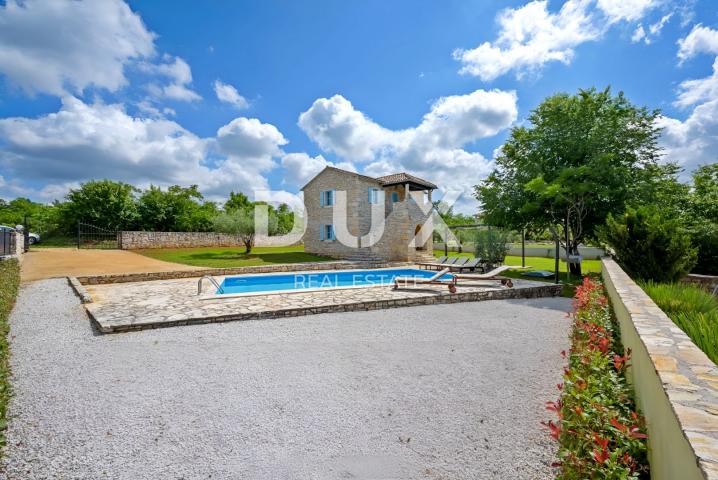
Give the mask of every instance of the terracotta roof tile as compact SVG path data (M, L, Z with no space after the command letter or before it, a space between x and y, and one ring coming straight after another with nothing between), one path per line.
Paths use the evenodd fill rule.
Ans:
M376 178L384 185L389 185L405 183L412 183L434 189L438 188L435 184L404 172L392 174Z

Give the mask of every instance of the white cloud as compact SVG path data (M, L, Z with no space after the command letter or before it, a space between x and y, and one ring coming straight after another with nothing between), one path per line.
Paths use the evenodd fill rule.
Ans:
M610 23L622 21L635 21L641 19L646 13L660 4L664 0L597 0L597 7L607 16Z
M298 124L312 140L316 142L322 150L335 153L345 158L349 158L353 161L365 161L374 157L375 150L389 142L394 133L380 126L354 108L350 101L339 94L332 97L317 99L307 111L300 114Z
M491 81L512 71L520 79L527 75L536 74L547 64L554 62L570 65L575 55L575 49L581 44L601 38L611 25L620 21L634 22L644 17L650 11L661 4L664 0L566 0L556 13L549 12L549 0L534 0L520 7L503 9L497 16L499 31L495 40L485 42L472 49L458 49L453 52L453 57L462 64L460 73L479 77L482 81ZM649 27L654 37L658 35L662 26L672 17L670 13ZM634 31L632 38L634 42L647 39L647 33L640 24Z
M35 119L20 117L0 119L0 140L5 144L0 154L0 163L6 172L26 182L45 182L52 187L95 178L109 178L126 181L139 185L198 184L203 192L213 197L226 195L230 190L268 189L268 183L264 174L276 166L273 157L282 155L281 146L287 141L275 127L255 119L239 118L220 128L214 138L199 138L175 122L162 118L139 118L128 115L121 104L87 104L74 97L64 97L61 110Z
M235 87L229 84L226 84L217 79L214 83L214 90L217 97L220 101L234 105L238 109L246 109L249 105L248 101L241 95L239 93Z
M150 63L146 62L139 65L140 70L155 75L167 78L170 82L165 85L159 85L152 83L148 85L148 90L154 97L159 99L163 98L180 101L196 101L201 99L201 96L188 87L192 82L192 75L190 66L182 58L178 57L172 58L170 55L164 54L162 63Z
M453 56L462 63L461 73L477 76L486 82L514 70L519 78L528 73L535 72L547 63L556 61L567 64L573 59L575 47L583 42L596 39L601 35L601 29L595 25L589 9L590 0L567 0L558 13L549 13L547 0L531 2L517 9L506 9L499 14L497 19L500 29L498 37L494 42L485 42L476 48L468 50L456 50Z
M270 124L263 123L256 119L250 119L242 117L233 120L218 130L216 140L220 151L233 159L237 159L248 169L268 170L274 167L273 157L283 154L280 147L288 142L277 128Z
M647 41L646 37L646 33L643 27L643 25L639 24L634 31L633 36L632 34L631 40L633 43L637 43L643 40Z
M654 23L650 25L649 30L650 34L654 37L658 36L664 27L673 16L673 11L661 17L659 21Z
M712 75L701 79L687 80L681 82L677 100L673 103L680 107L687 107L703 101L710 100L718 98L718 56L713 64L713 70Z
M665 160L678 163L690 171L699 165L718 162L718 99L718 57L715 56L711 75L700 79L685 80L680 84L675 105L684 108L693 107L684 120L664 116L658 119L658 125L664 129L660 142L666 153ZM718 31L697 24L689 34L678 42L679 48L678 57L682 62L702 53L718 55Z
M291 184L300 187L304 186L308 181L327 166L332 166L350 171L356 171L356 167L350 162L343 162L335 163L327 161L322 155L312 157L305 153L290 153L283 156L281 160L281 166L285 169L284 184Z
M673 11L663 16L656 22L648 26L648 31L646 31L641 23L636 28L631 38L632 43L637 43L641 41L648 45L652 43L660 34L663 28L673 16Z
M23 184L16 179L11 180L7 180L0 174L0 199L8 200L19 197L30 198L41 202L50 203L56 199L63 198L66 193L72 188L76 188L80 185L75 182L68 182L60 184L50 184L46 185L41 188L34 188Z
M381 155L386 155L420 144L429 148L441 148L448 149L461 146L477 139L493 135L510 125L517 118L516 97L515 92L477 90L471 94L443 97L436 101L417 127L403 130L390 130L381 126L353 107L350 101L340 95L317 99L310 108L299 116L299 125L324 151L331 152L352 161L370 161Z
M668 117L661 117L658 121L658 125L663 128L663 132L660 143L665 150L665 160L675 162L682 166L689 172L701 165L718 162L718 99L713 99L697 106L684 121Z
M462 147L479 139L491 136L510 126L517 118L516 96L515 92L478 90L466 95L442 97L433 104L418 126L402 130L392 130L384 128L353 107L350 101L339 95L316 100L310 108L299 116L299 125L323 151L336 154L344 160L365 163L364 172L373 175L381 175L404 170L434 181L446 191L455 189L468 192L473 185L490 171L492 163L480 154L466 151Z
M147 30L140 17L131 11L127 4L119 0L98 0L89 2L28 0L21 1L9 0L0 9L0 71L10 83L30 94L47 93L60 96L69 92L80 93L86 88L92 86L114 91L127 84L124 68L128 61L154 55L154 35Z
M679 48L678 55L681 63L701 53L718 54L718 31L698 24L691 31L686 37L678 41Z

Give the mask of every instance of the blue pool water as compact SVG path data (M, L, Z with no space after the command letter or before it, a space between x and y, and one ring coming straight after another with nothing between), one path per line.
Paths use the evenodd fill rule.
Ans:
M380 270L354 270L308 273L249 275L238 277L229 277L225 278L216 294L230 294L260 292L268 292L284 290L294 290L373 285L390 285L395 277L408 277L431 278L438 272L415 269L384 269ZM447 280L453 278L449 273L441 278Z

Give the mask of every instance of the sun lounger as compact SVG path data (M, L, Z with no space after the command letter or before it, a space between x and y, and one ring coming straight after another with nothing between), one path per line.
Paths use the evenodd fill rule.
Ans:
M423 267L427 269L441 269L447 266L455 264L459 257L441 257L435 262L423 262L417 263L418 266Z
M480 268L481 260L480 258L475 258L470 260L462 265L454 265L448 266L453 273L455 271L462 272L465 270L475 271L478 268Z
M480 274L453 274L457 284L459 280L500 280L502 285L512 289L513 283L511 279L507 278L500 278L499 275L504 272L509 270L531 268L527 267L504 265L505 266L500 266L488 272Z
M450 273L449 268L445 268L438 272L433 276L429 278L409 277L397 277L394 279L393 288L395 290L402 286L415 285L447 285L451 293L456 293L456 280L454 276L449 280L442 280L441 277Z
M459 257L455 257L457 258L456 262L452 265L459 267L457 266L461 266L465 264L469 261L469 257L461 256Z

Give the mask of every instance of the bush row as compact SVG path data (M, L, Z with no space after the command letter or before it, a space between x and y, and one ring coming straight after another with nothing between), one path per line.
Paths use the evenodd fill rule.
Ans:
M557 386L561 393L558 402L547 402L547 409L556 413L558 420L545 422L552 436L559 442L557 479L612 478L630 479L648 477L646 437L643 418L636 412L631 391L624 376L629 365L630 351L624 354L602 285L586 277L582 285L577 288L575 296L570 350L561 354L569 360L563 376L563 382Z

